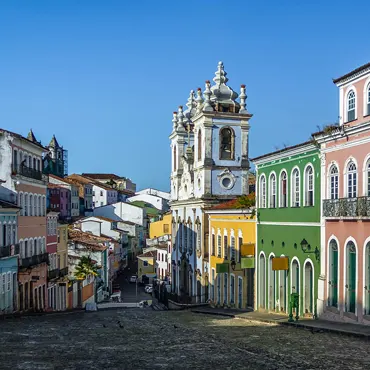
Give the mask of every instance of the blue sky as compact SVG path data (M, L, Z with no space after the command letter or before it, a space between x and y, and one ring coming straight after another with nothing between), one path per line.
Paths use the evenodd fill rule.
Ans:
M169 136L172 126L172 112L185 103L190 90L205 86L203 81L213 78L219 59L223 61L229 78L229 85L239 92L240 84L246 83L248 96L247 107L254 116L251 121L250 158L306 140L318 126L338 121L337 91L332 79L370 61L368 18L370 1L235 1L119 1L43 1L1 1L0 9L0 126L26 135L30 127L43 143L47 145L53 133L69 153L69 172L111 172L132 178L141 188L149 186L169 190L170 161Z

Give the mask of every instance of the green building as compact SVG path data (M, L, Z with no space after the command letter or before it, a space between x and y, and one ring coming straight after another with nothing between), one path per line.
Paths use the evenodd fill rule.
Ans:
M257 309L288 314L290 301L292 292L298 294L299 310L299 316L306 315L314 315L316 311L317 285L320 269L320 169L319 149L310 142L301 144L258 157L252 160L256 164L257 226L256 245Z

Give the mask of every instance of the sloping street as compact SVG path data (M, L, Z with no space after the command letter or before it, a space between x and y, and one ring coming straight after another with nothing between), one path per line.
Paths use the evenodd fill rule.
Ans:
M6 320L0 323L1 339L1 369L176 369L326 369L370 369L369 343L360 339L325 333L314 333L310 331L233 319L217 318L205 315L199 315L189 312L154 311L150 309L129 309L125 310L109 310L91 313L62 314ZM330 351L325 349L330 343Z

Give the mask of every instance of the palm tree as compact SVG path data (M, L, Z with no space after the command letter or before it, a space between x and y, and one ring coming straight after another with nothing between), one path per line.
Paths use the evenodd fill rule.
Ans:
M96 264L92 260L90 256L82 256L80 261L78 265L76 266L76 270L74 274L77 279L81 279L82 280L86 279L89 275L97 276L98 274L97 268Z

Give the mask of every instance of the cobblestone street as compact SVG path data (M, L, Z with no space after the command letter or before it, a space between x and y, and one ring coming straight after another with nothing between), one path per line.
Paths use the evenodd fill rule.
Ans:
M91 313L65 314L7 320L0 323L1 369L182 369L359 369L370 369L369 342L360 339L325 333L312 333L311 331L233 319L218 318L186 312L156 311L149 309L129 309L127 310L110 310Z

